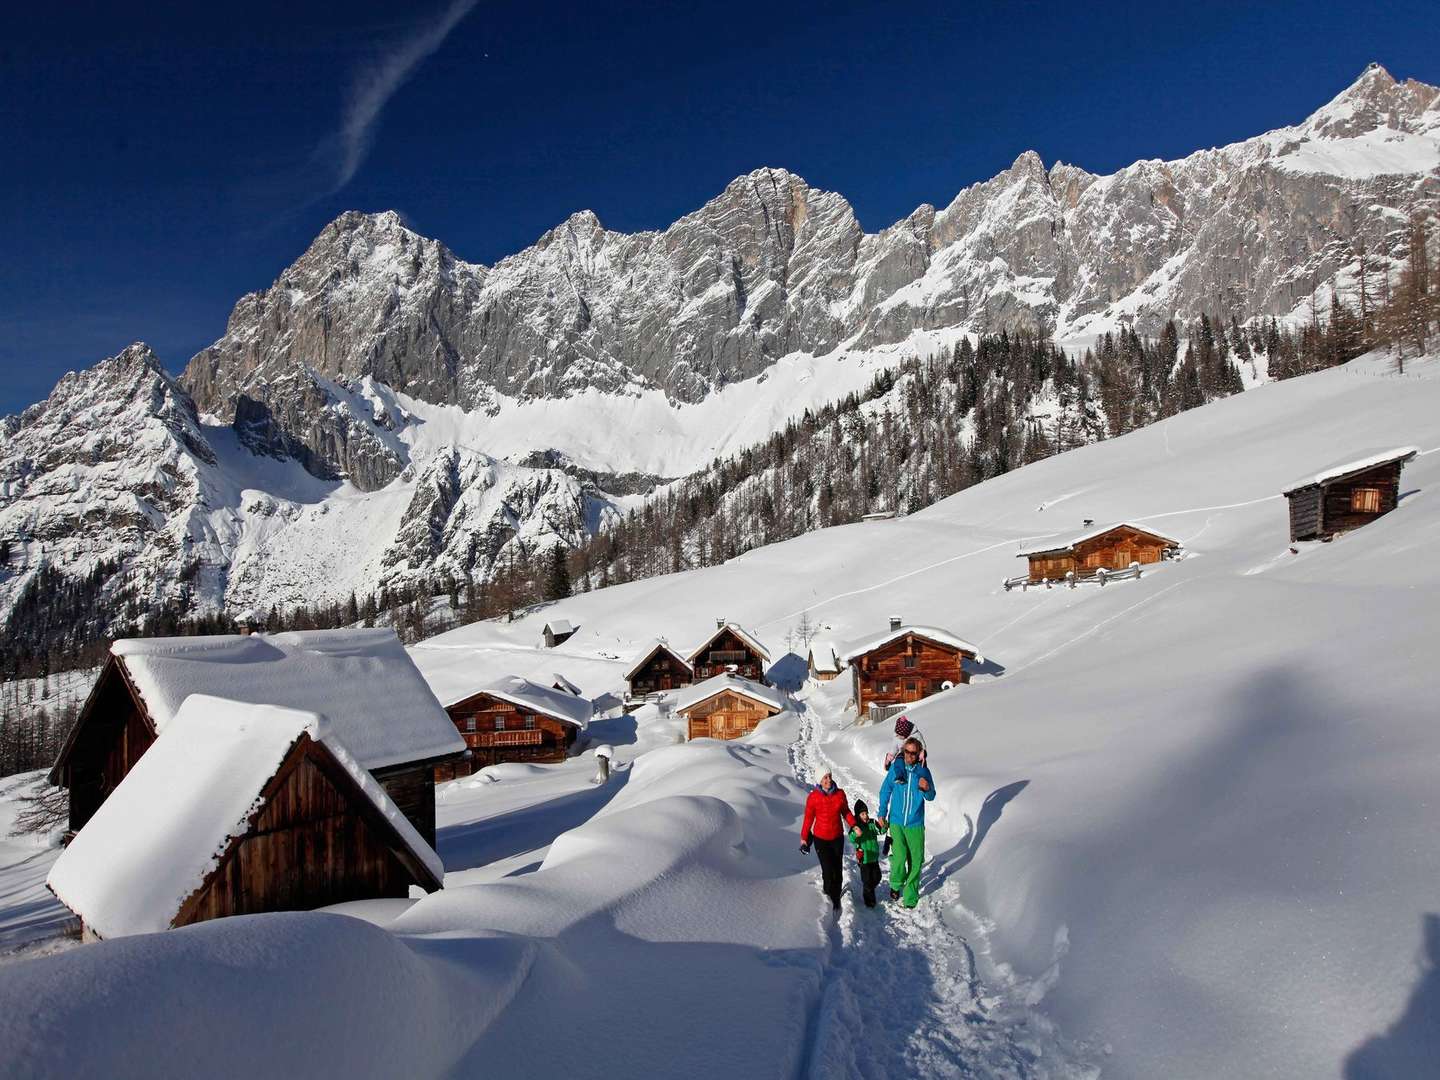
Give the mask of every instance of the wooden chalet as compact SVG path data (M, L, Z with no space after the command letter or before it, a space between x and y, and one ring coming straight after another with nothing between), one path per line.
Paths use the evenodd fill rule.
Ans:
M690 664L664 642L657 640L642 654L625 675L629 694L633 698L690 686L694 681L694 674Z
M567 640L577 631L578 627L564 619L552 619L543 626L543 637L547 648L553 648Z
M220 917L284 910L306 910L346 901L407 897L413 885L430 892L442 888L444 869L434 851L336 734L335 725L313 713L192 694L52 866L46 884L81 920L86 936L106 938L158 931Z
M69 831L78 833L155 742L188 696L195 694L281 706L322 715L430 845L435 838L434 766L465 754L465 745L392 629L363 629L284 633L116 640L49 777L51 782L69 789Z
M837 677L843 665L839 658L836 648L831 642L811 642L807 662L809 677L817 681L831 681Z
M984 662L977 647L943 629L924 626L906 626L897 618L892 618L887 633L848 646L842 659L852 670L854 700L860 713L874 705L895 705L915 702L953 686L969 682L970 675L963 665L966 660Z
M735 739L753 732L761 721L784 710L786 705L783 695L772 687L725 673L691 686L678 697L675 710L687 719L687 738Z
M1077 577L1094 576L1098 570L1119 571L1137 563L1143 565L1157 563L1182 547L1178 540L1134 524L1121 523L1094 527L1063 541L1049 542L1020 551L1019 556L1029 561L1029 582L1063 581L1072 573Z
M1338 533L1361 526L1394 509L1398 503L1401 471L1406 463L1417 455L1417 448L1406 447L1365 453L1336 464L1302 480L1283 493L1288 500L1291 542L1316 539L1328 540Z
M691 653L687 660L693 670L695 680L704 680L727 672L752 681L766 682L765 673L770 659L767 651L755 636L733 622L717 619L715 632L708 640Z
M446 711L470 752L468 758L437 767L434 779L441 781L471 774L486 766L510 761L549 763L563 761L587 727L591 714L591 703L568 692L537 684L517 676L507 675L446 706Z

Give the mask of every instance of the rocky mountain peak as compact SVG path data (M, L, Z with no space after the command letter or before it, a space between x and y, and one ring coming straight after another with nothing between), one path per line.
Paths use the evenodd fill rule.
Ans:
M1398 81L1379 63L1371 62L1352 84L1310 116L1301 126L1312 134L1327 138L1349 138L1383 128L1409 132L1417 132L1423 114L1440 100L1440 89L1414 80Z

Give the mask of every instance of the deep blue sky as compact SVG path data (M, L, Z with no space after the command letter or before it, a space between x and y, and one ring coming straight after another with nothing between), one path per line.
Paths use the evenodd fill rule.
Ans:
M229 310L241 293L266 286L340 210L395 208L466 258L487 263L525 246L576 209L593 208L611 229L659 228L713 196L734 176L763 165L784 166L850 199L870 231L1004 169L1025 148L1104 173L1143 157L1174 157L1302 119L1378 59L1395 75L1440 83L1440 4L1205 3L1188 12L1157 4L845 4L725 3L568 5L479 1L387 100L352 177L344 184L342 121L359 85L451 9L448 0L343 5L252 0L239 4L10 6L0 30L0 415L44 397L60 374L146 339L173 370L222 333Z

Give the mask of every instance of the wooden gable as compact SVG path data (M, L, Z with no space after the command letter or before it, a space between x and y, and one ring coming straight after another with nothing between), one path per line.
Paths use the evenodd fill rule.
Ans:
M730 689L724 689L680 711L687 719L688 739L705 738L734 739L753 732L761 721L780 712L778 708Z
M470 760L436 768L436 780L446 780L471 774L479 768L508 761L524 761L544 763L563 761L578 737L579 729L572 723L539 710L514 703L491 693L481 691L446 708L470 751Z
M945 688L945 684L958 685L970 681L962 661L974 654L957 646L935 640L915 632L909 632L851 659L855 699L859 710L863 711L871 705L903 704L921 700Z
M733 668L738 676L764 682L765 659L752 645L730 627L726 626L718 630L707 643L693 654L694 673L697 680L702 680L724 672Z
M178 927L213 918L281 910L305 910L353 900L406 897L412 884L431 892L443 886L325 746L303 733L258 797L259 806L245 831L233 838L206 880L181 906L171 925Z
M663 644L657 644L643 662L633 669L628 681L632 694L645 694L680 688L691 685L694 681L691 667L683 658Z

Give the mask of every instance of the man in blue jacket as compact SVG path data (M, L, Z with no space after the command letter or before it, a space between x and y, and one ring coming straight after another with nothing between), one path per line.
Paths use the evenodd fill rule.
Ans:
M879 792L877 823L888 830L893 843L890 866L890 900L903 899L904 907L913 908L918 904L920 875L924 859L924 805L935 798L935 786L928 767L919 762L923 747L912 737L904 743L901 753L890 767Z

